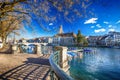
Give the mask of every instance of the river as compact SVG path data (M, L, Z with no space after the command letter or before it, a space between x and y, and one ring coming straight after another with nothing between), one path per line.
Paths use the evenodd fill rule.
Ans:
M120 49L103 48L102 48L96 48L96 53L85 53L79 52L77 56L73 58L70 62L70 71L69 69L70 76L71 76L76 80L120 80Z

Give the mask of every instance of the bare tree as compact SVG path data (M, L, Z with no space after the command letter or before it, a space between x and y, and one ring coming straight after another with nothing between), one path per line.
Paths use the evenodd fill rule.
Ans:
M31 20L33 20L37 21L42 29L49 31L57 29L59 27L50 27L48 30L47 27L42 23L58 22L58 20L61 25L62 23L62 20L64 20L68 22L72 23L76 18L87 17L86 13L90 13L92 16L92 12L89 10L88 9L92 2L89 0L1 0L0 3L0 38L2 38L3 43L5 43L7 36L11 33L15 31L13 30L18 30L22 28L26 22L33 30L35 27L30 26L31 22ZM20 24L23 24L23 26L20 26ZM59 21L60 19L61 21Z

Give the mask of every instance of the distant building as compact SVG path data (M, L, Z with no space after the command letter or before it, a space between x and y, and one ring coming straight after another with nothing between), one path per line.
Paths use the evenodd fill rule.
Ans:
M34 39L28 39L27 42L30 43L34 43L35 42Z
M75 42L76 34L72 33L74 32L68 33L63 33L63 30L61 25L58 33L59 34L56 34L53 38L53 44L55 45L68 46L75 45Z
M105 40L108 36L109 35L105 35L101 36L101 40L100 38L97 45L102 46L108 46L106 44L106 40Z
M88 41L90 46L120 46L120 32L109 32L108 34L101 36L90 36L88 37Z
M52 37L48 37L47 40L47 41L48 44L52 44L53 42L53 38Z
M36 43L40 43L41 42L40 38L36 38L32 40L34 41L32 42Z
M106 45L116 46L120 45L120 32L109 32L108 35L109 36L105 38Z
M27 41L28 40L23 38L18 41L20 43L26 43Z
M89 36L87 39L89 44L87 45L92 46L97 46L100 42L101 36Z
M58 35L59 34L63 34L64 32L63 31L62 24L59 29Z

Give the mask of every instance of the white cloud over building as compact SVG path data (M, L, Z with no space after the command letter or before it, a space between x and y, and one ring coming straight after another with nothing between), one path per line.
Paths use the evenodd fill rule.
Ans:
M94 30L95 33L105 32L107 30L103 28L99 29Z
M92 24L97 23L98 18L92 18L90 19L85 21L84 24Z
M107 31L114 31L116 30L112 28Z

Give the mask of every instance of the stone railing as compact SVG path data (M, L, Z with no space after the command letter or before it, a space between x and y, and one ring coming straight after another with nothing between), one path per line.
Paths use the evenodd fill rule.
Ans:
M12 46L12 54L24 53L28 53L26 52L27 48L23 49L22 46L22 45L15 44L13 45ZM34 49L34 53L40 55L42 55L41 49L41 45L35 45Z
M67 47L66 47L58 46L60 47L55 47L55 52L54 50L53 55L52 53L49 59L49 61L52 69L51 73L52 71L51 76L52 74L51 79L54 80L73 80L73 78L68 75L67 75L66 71L67 72L69 68L67 54Z
M52 53L52 46L43 46L41 44L38 44L38 45L34 45L34 48L32 48L33 50L32 52L33 52L33 54L41 55L41 56L45 54L51 54ZM21 44L14 44L14 45L12 45L12 52L13 54L18 54L18 53L29 53L29 52L27 52L28 47L30 47L30 46L26 46ZM30 50L31 48L29 48ZM22 46L24 46L22 47ZM23 47L25 47L23 48Z
M49 60L51 67L51 80L74 80L65 72L67 72L69 68L68 61L67 51L67 47L58 46L60 47L55 47L52 54L50 56ZM40 55L44 55L43 51L44 53L44 49L42 52L43 47L44 48L48 50L47 53L49 54L48 51L49 51L49 47L47 46L42 47L41 45L36 45L35 52L36 50L36 54ZM16 45L12 45L12 53L15 54L19 53L19 49L17 49L21 46ZM46 50L45 51L46 53Z

